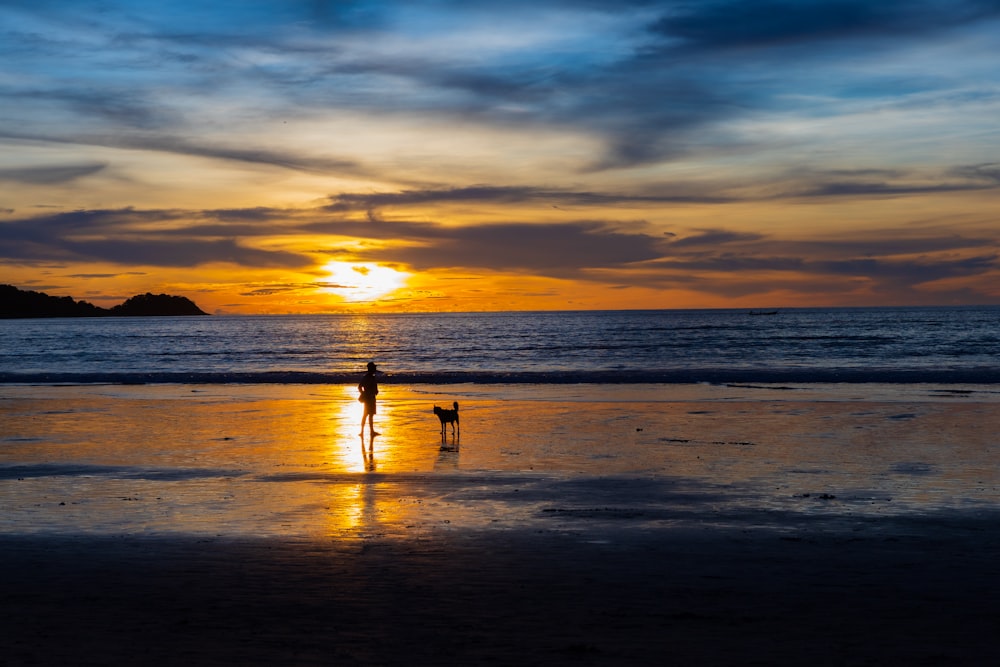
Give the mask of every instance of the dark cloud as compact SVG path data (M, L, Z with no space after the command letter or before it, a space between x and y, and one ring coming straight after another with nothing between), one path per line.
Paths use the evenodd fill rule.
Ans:
M185 215L176 211L140 211L127 208L104 210L81 210L7 221L2 224L2 239L13 240L57 241L78 232L86 232L91 234L118 233L127 232L143 224L185 219Z
M745 233L739 233L723 230L704 230L696 234L682 238L670 241L669 247L674 250L679 248L703 246L704 247L715 247L736 242L757 241L765 237L759 234Z
M911 195L989 189L994 188L997 184L944 183L922 184L913 184L909 185L880 182L842 181L838 182L828 182L816 185L797 194L803 197L850 197L848 198Z
M645 264L636 270L600 272L593 277L602 282L621 282L628 287L641 286L660 290L681 289L730 298L769 294L782 291L806 296L813 295L825 303L832 296L843 297L862 285L874 305L890 298L896 302L936 304L951 297L967 303L989 302L989 295L966 288L930 292L922 289L927 284L950 278L985 276L1000 270L1000 254L985 254L964 258L942 256L913 259L897 258L820 260L783 256L719 256L702 260L667 260Z
M661 194L615 194L521 186L508 187L500 186L479 185L470 187L438 189L408 190L390 193L342 193L332 197L328 210L336 212L371 209L392 206L473 202L483 204L505 204L535 202L577 206L631 204L701 203L722 203L730 199L717 196L701 196L697 194L676 194L666 191Z
M904 238L888 230L859 232L855 238L801 241L731 233L724 230L713 230L668 244L662 257L656 261L644 263L641 269L630 274L632 284L664 289L681 287L731 297L765 293L783 289L802 294L824 294L848 291L862 280L873 294L907 296L913 303L930 302L934 299L920 292L920 286L948 278L986 276L1000 270L1000 239L955 235L928 235Z
M216 262L230 263L243 266L267 268L301 268L313 264L309 257L289 252L260 250L242 246L233 240L199 241L185 240L177 241L145 239L136 241L112 240L65 242L63 247L77 257L123 264L158 266L191 267Z
M694 235L663 241L664 259L670 266L699 271L754 270L795 270L803 268L807 262L859 262L877 258L888 258L912 256L927 256L950 252L973 252L1000 246L1000 238L941 233L914 234L904 237L890 230L874 230L858 232L848 239L841 236L817 240L789 240L761 234L738 233L722 229L700 231Z
M530 271L539 275L562 276L576 275L583 268L617 266L654 259L660 254L657 248L661 240L648 234L617 231L600 222L578 222L565 224L490 224L458 228L432 227L433 238L424 243L360 253L369 259L406 264L420 270L445 267L474 269Z
M64 277L73 278L115 278L123 276L136 276L149 275L145 272L129 271L127 272L101 274L68 274Z
M289 211L284 209L277 209L265 207L253 207L251 208L229 209L213 209L210 213L213 218L223 222L246 222L251 221L257 223L267 223L288 218Z
M70 241L50 242L45 244L12 242L0 239L0 253L6 257L23 261L102 261L126 265L141 265L169 267L192 267L210 263L223 262L250 267L302 268L312 264L310 257L288 252L262 250L245 247L232 240L202 241L175 241L152 239L129 241L102 240L98 241Z
M719 190L732 201L741 198L745 200L771 200L813 198L845 198L850 199L890 197L1000 189L1000 167L994 164L983 164L922 171L902 169L827 170L803 168L770 179L765 183L748 185L741 197L726 191L725 186L720 184Z
M682 272L692 280L701 280L697 276L721 272L731 275L744 275L749 279L755 273L792 272L815 276L834 276L863 278L881 281L889 280L908 285L915 285L945 278L960 276L977 275L1000 269L997 254L987 254L961 258L927 256L917 259L903 259L896 257L863 257L836 259L818 259L784 256L755 256L722 254L714 257L664 260L649 265L663 271L665 276L675 272ZM766 280L774 282L774 275L768 275Z
M985 164L972 165L957 167L952 170L952 173L960 177L965 178L982 183L987 186L1000 186L1000 163L983 163Z
M355 160L313 156L287 151L282 151L256 147L236 147L223 145L219 143L194 143L186 139L168 134L124 132L119 134L82 133L64 134L54 132L42 134L13 131L0 128L0 138L45 142L153 151L221 160L278 167L291 170L326 174L335 173L355 175L364 175L368 173L366 168Z
M34 185L50 185L70 182L102 171L107 165L103 163L86 163L82 164L53 165L49 166L0 169L0 181L6 181Z
M619 267L599 266L580 272L592 280L621 287L638 286L662 290L681 289L732 298L786 291L828 300L830 295L847 294L863 285L873 304L884 298L904 299L909 303L934 303L936 299L954 298L966 302L986 302L989 295L966 288L943 292L922 289L929 283L954 278L975 277L981 279L1000 271L1000 240L995 238L965 237L955 234L930 234L902 239L893 230L869 230L857 233L853 238L801 241L715 229L701 232L659 245L660 258Z
M750 3L739 0L719 0L682 3L678 12L670 12L653 26L654 31L672 40L681 39L686 47L716 51L721 48L761 48L795 43L863 37L880 38L917 35L1000 15L1000 3L993 0L881 0L877 3L866 0L761 0Z
M953 277L977 275L1000 269L997 253L963 258L938 257L934 258L926 257L914 260L891 259L887 260L875 259L859 259L811 262L805 266L811 273L832 274L846 276L857 276L898 283L907 286L913 286Z
M168 108L154 103L144 86L135 86L119 89L113 84L105 84L97 87L55 86L48 88L19 88L8 84L2 88L4 95L4 107L19 108L30 121L38 117L60 117L73 125L65 129L75 134L89 128L110 125L121 128L150 130L169 126L179 121L180 117ZM24 123L30 128L31 123Z
M265 287L257 287L240 292L240 296L254 297L263 296L269 296L277 294L284 294L300 292L310 292L314 290L316 286L315 284L307 284L289 283L287 284L270 284Z
M381 241L431 241L448 237L448 229L435 223L398 220L387 222L376 220L367 220L363 221L334 219L336 220L304 221L297 227L303 232Z
M312 264L311 258L296 253L256 249L241 245L230 227L212 228L213 237L224 231L229 238L205 238L205 233L193 233L183 230L182 222L193 218L192 214L176 211L139 211L124 209L81 211L0 222L0 256L17 261L103 261L126 265L140 265L190 267L213 262L226 262L243 266L299 268ZM175 223L173 229L162 230L150 229L151 222L160 225L165 222ZM235 230L263 234L261 228L243 227Z
M360 164L354 160L311 156L285 150L276 150L253 146L245 147L226 146L220 143L190 142L189 140L167 135L138 135L118 138L110 136L95 137L91 140L96 144L157 151L222 160L273 166L291 170L321 173L341 173L359 175L366 173Z

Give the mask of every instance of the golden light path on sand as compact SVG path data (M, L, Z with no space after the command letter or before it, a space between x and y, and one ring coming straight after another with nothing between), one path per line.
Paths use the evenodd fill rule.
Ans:
M359 436L362 409L354 386L287 385L0 386L3 456L0 466L0 533L363 537L367 535L410 537L429 530L525 528L571 529L580 512L605 508L588 520L628 517L630 527L685 520L720 521L737 512L787 512L791 517L841 513L871 517L928 510L1000 507L1000 455L994 447L1000 393L986 386L958 394L922 387L835 386L800 390L698 386L556 386L494 387L483 385L405 387L388 384L380 396L375 437ZM442 438L432 405L449 405L455 399L461 403L461 435Z

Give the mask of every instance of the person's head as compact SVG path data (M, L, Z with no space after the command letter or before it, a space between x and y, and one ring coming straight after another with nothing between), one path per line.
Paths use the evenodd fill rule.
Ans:
M371 373L375 373L377 369L376 363L372 362L368 362L367 367L368 372Z

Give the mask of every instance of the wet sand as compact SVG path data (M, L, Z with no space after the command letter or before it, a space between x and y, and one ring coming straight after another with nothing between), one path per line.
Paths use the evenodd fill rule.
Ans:
M645 390L607 387L604 401L587 388L562 388L550 398L461 394L466 417L459 448L442 447L427 404L442 397L396 389L379 414L384 430L369 451L357 438L354 405L305 388L4 388L0 394L3 458L0 462L0 664L19 665L410 665L415 664L982 665L1000 660L1000 521L995 444L996 400L923 393L893 398L769 393L763 399L738 393L680 396L677 387L659 402Z
M3 664L330 665L497 664L501 665L626 664L769 665L984 665L1000 660L1000 555L995 518L934 517L900 522L877 538L859 538L826 522L787 536L750 524L741 530L698 531L591 529L583 517L578 531L441 531L411 539L280 540L106 537L0 537L0 607L4 628L0 647Z

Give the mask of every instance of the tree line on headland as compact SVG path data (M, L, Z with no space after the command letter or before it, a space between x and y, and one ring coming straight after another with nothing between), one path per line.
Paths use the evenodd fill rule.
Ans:
M39 292L22 290L10 285L0 285L0 318L94 317L119 316L177 316L208 315L187 297L162 294L156 295L149 293L133 296L123 303L110 308L103 308L84 301L77 301L70 297L57 297Z

